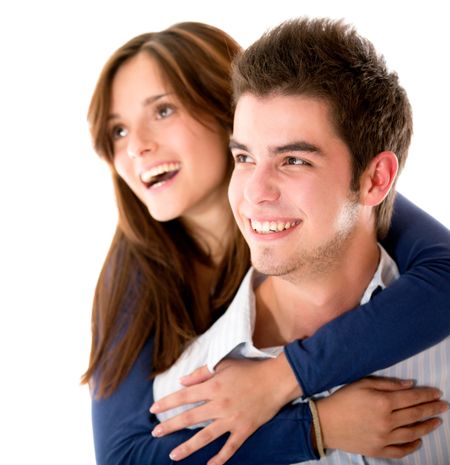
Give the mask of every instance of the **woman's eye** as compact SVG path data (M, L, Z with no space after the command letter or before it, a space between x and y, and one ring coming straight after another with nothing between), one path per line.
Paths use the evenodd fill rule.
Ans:
M125 138L128 133L128 132L124 127L120 126L117 126L112 129L112 136L113 140L117 140L123 138L124 136Z
M156 111L156 115L157 119L162 119L166 118L172 114L174 112L174 108L172 106L165 104L157 107Z

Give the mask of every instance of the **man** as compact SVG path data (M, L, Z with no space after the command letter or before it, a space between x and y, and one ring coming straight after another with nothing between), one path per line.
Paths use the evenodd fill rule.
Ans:
M254 329L243 321L237 334L226 333L231 345L228 349L246 356L262 356L262 352L273 351L293 340L310 336L320 327L392 283L398 275L396 265L376 241L387 231L392 213L396 177L405 162L412 132L412 120L409 102L394 73L389 73L382 59L375 52L372 45L339 21L299 19L285 23L265 35L249 48L236 63L233 78L236 103L234 132L230 146L236 165L229 188L229 197L235 218L250 248L253 268L238 292L254 296L256 312L250 311L250 322L254 317ZM395 366L377 373L382 376L416 378L419 383L438 386L447 396L450 391L449 365L450 341L447 340ZM402 463L448 464L450 459L450 432L448 415L445 415L443 428L424 438L423 448L404 459ZM339 464L385 462L330 449L321 461ZM210 330L217 338L226 331L226 324L220 323ZM155 399L159 389L164 392L164 376L155 380ZM328 448L333 446L334 437L324 430ZM205 361L212 368L217 361L206 356ZM225 321L233 318L231 310L224 315Z

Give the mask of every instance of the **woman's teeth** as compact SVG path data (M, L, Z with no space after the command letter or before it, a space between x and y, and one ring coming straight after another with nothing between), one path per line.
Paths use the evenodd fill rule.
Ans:
M164 163L142 173L140 177L143 183L145 183L148 187L159 186L165 181L174 176L166 176L169 174L175 174L175 172L179 171L181 167L181 163Z
M252 229L256 232L260 234L268 234L276 232L281 232L285 230L289 229L299 224L301 222L298 220L289 222L271 221L267 221L261 222L254 220L250 220Z

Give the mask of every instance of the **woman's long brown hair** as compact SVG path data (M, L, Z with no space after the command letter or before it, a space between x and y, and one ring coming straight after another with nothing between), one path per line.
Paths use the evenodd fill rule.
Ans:
M222 261L217 265L177 218L162 224L152 219L146 208L115 171L113 163L114 156L107 120L110 113L111 89L115 74L122 64L138 53L145 52L157 61L162 74L189 112L200 121L214 117L224 133L224 145L232 127L232 104L230 76L231 62L241 47L229 36L219 29L200 23L188 22L177 24L161 32L143 34L129 41L114 53L104 67L100 76L89 107L88 118L95 150L110 165L118 207L118 225L98 280L93 304L92 327L92 345L89 366L81 381L85 383L95 381L95 394L100 397L109 396L127 375L147 339L153 335L153 363L153 376L171 366L191 339L208 328L230 303L249 265L249 251L230 214L230 235ZM215 285L208 305L199 297L199 279L193 271L195 262L209 267L215 278ZM232 159L229 155L228 177L232 169Z

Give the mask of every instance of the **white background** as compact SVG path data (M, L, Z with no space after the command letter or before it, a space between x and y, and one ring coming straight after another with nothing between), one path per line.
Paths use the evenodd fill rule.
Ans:
M87 364L90 341L90 309L95 281L114 229L116 214L107 168L91 150L86 119L88 103L100 69L110 54L127 40L140 33L164 28L177 21L192 20L207 22L225 29L246 47L268 27L288 18L304 14L348 19L385 54L389 67L397 70L411 100L415 117L415 133L408 162L398 189L449 227L450 221L448 171L450 165L448 147L450 95L449 87L448 26L443 2L431 1L417 5L408 1L245 1L99 1L18 1L5 3L0 12L0 207L1 217L0 240L0 422L1 430L0 464L94 465L88 388L79 386L79 378Z

